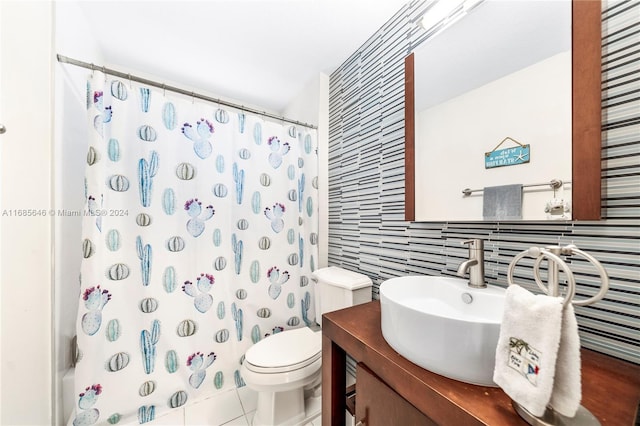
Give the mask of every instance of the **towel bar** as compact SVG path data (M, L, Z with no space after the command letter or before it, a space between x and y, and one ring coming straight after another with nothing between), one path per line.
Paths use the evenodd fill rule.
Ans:
M570 184L570 181L563 181L558 179L554 179L549 182L533 184L526 184L522 186L525 187L549 186L553 189L557 189L561 187L565 184ZM468 196L475 192L482 192L484 189L475 189L465 188L462 192L464 196Z

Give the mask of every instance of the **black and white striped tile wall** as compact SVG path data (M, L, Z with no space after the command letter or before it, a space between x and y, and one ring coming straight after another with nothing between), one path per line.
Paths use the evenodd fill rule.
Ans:
M602 215L607 219L599 222L464 222L412 223L404 221L404 57L421 42L421 35L415 24L429 6L429 1L421 0L408 3L330 76L329 175L329 263L367 274L374 280L374 298L378 297L378 286L386 279L407 274L454 275L458 265L468 254L460 241L470 238L485 239L486 274L488 283L505 286L507 267L516 254L529 247L574 243L601 261L610 275L611 287L604 299L594 305L576 309L582 343L584 347L640 364L640 4L639 0L603 2L603 34ZM597 272L582 258L574 256L568 260L578 282L578 297L585 298L595 294L599 285ZM531 268L517 268L518 281L532 284Z

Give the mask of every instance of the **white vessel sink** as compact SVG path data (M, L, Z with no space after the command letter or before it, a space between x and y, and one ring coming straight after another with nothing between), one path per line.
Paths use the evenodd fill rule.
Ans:
M381 306L381 322L383 336L390 346L407 359L428 370L447 377L468 383L487 386L496 386L492 379L495 362L495 352L498 339L505 295L505 289L493 285L483 289L469 288L466 280L439 276L407 276L387 280L382 283L379 290Z

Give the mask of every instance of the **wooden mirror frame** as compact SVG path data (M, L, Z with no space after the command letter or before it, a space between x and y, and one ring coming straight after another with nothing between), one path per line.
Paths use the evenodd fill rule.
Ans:
M601 38L601 1L572 0L572 196L572 220L601 220L601 215ZM415 221L415 118L414 54L410 53L405 59L405 221Z

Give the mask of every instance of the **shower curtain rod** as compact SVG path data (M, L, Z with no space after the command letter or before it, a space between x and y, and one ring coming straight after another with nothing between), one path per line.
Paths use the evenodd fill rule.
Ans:
M57 53L57 60L61 63L65 63L104 73L139 83L170 91L195 98L240 110L271 118L277 120L314 129L317 129L317 126L269 113L219 99L215 98L195 92L186 90L173 86L158 82L115 70L74 59Z

